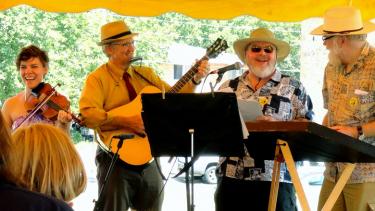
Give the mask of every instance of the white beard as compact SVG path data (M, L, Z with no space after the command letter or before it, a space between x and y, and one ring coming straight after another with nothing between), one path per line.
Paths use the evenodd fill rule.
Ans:
M331 50L329 51L328 58L329 61L328 62L329 64L334 66L338 66L342 64L342 62L338 55L339 50L340 51L338 46L336 42L334 42Z
M252 73L259 78L266 78L270 76L272 73L273 75L274 69L275 69L273 65L268 65L268 66L264 68L253 67L249 66L251 67L249 68Z
M342 63L338 56L336 55L331 51L330 51L328 55L328 59L329 59L328 63L331 65L336 66L340 66Z

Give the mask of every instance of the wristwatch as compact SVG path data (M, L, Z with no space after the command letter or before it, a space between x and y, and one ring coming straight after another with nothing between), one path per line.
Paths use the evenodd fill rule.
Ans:
M362 138L364 136L363 131L363 129L361 125L359 125L358 127L357 125L357 130L358 138Z

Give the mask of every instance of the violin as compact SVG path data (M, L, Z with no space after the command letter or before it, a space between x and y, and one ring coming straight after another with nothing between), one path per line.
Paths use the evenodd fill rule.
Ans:
M70 107L70 103L68 99L63 95L59 94L54 87L47 83L41 82L38 86L31 90L31 96L26 100L25 105L26 110L30 113L28 115L25 119L20 125L25 122L38 112L40 112L42 116L52 121L56 121L58 116L59 111L62 110L68 113L72 116L72 120L79 125L83 127L83 122L77 117L73 114L68 111ZM60 87L60 84L56 85Z

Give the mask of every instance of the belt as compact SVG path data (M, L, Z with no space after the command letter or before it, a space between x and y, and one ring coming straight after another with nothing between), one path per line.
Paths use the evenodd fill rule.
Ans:
M116 163L121 166L121 167L125 169L134 171L139 172L141 172L148 167L154 162L154 158L153 157L150 161L144 164L140 165L135 165L129 164L122 160L118 159ZM99 147L98 147L96 152L96 156L99 157L104 156L108 158L112 158L113 157L113 153L108 151L105 151Z
M132 165L127 163L123 161L122 160L117 162L122 168L133 171L137 172L141 172L145 169L149 167L154 161L153 157L149 162L142 165Z

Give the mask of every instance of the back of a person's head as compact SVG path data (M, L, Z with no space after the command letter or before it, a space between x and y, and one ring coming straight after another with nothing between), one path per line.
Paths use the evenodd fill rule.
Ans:
M17 184L27 189L49 195L65 201L70 201L85 190L87 179L83 164L69 136L62 130L52 125L38 123L28 126L19 128L12 134L15 149L12 153L11 166L11 172L16 176L18 180Z
M8 169L9 155L10 157L12 143L11 138L10 131L1 112L0 113L0 178L3 179L8 180L10 179L10 175Z

